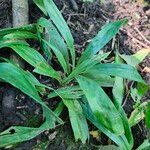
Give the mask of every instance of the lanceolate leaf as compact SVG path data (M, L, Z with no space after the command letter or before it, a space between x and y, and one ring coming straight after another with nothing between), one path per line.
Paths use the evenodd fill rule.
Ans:
M150 131L150 101L148 101L146 106L145 109L145 120L146 126Z
M0 134L0 147L4 147L13 145L17 143L18 143L32 139L40 134L46 130L47 130L51 129L55 127L55 119L56 119L53 115L49 113L48 109L46 109L44 108L45 115L46 117L46 121L38 128L25 127L17 126L11 127L3 132L1 133ZM55 114L58 116L63 107L61 105L61 107L59 106L56 111Z
M145 83L143 79L141 77L136 69L136 68L133 67L129 65L123 64L115 64L108 63L104 64L98 64L94 66L85 72L85 73L92 72L94 74L103 74L107 75L116 76L124 78L131 80L140 82Z
M48 98L53 98L59 96L59 95L65 99L75 99L82 98L80 97L84 94L83 93L80 88L79 86L67 86L69 87L60 88L55 91L56 92L51 92L48 96Z
M45 9L45 7L43 1L44 0L33 0L35 4L39 7L44 14L47 15L47 13Z
M112 92L113 92L113 96L115 100L116 102L117 100L117 104L118 102L121 107L123 99L124 98L125 88L125 87L123 78L119 77L115 77L115 81ZM116 56L115 61L117 64L121 64L122 61L119 55L117 53Z
M17 127L12 127L5 131L1 133L0 134L0 147L12 146L13 145L17 143L29 140L35 137L46 130L46 127L45 129L43 128L35 128L25 127L15 126ZM16 132L12 134L11 132Z
M50 65L48 65L46 61L40 53L34 49L27 46L14 45L10 45L12 46L8 46L10 47L19 55L26 61L31 65L35 67L34 73L35 72L43 75L49 76L58 80L59 82L61 79L61 78L58 72L53 69Z
M27 39L37 39L37 35L31 32L25 31L15 31L15 32L8 34L3 37L4 40L8 40L11 39L9 40L16 39L24 39L22 40Z
M58 47L56 47L52 44L51 44L44 40L41 40L50 47L56 56L63 69L65 73L68 73L68 70L66 61L64 57L61 52L56 48Z
M6 47L8 47L14 45L19 45L23 46L24 45L28 46L30 45L26 42L21 40L18 40L14 39L16 40L11 39L9 40L1 40L0 43L0 49Z
M35 87L32 83L31 81L28 81L28 77L26 77L26 73L25 75L22 70L21 70L16 66L12 65L14 64L6 63L0 63L0 78L4 80L20 90L32 98L37 102L40 104L49 111L49 113L54 115L57 119L57 121L61 122L62 123L61 119L58 118L48 107L41 99L39 96L37 91Z
M117 109L119 112L121 116L125 131L124 136L125 136L124 138L127 142L128 144L126 145L129 145L129 149L132 149L133 145L133 139L131 129L129 124L128 121L127 117L122 107L122 102L124 97L125 89L124 85L123 78L119 77L115 77L115 83L113 87L112 93L113 93L114 104ZM115 62L119 64L123 63L122 62L121 58L119 57L118 52L116 55Z
M141 62L142 62L147 55L150 54L150 49L143 49L139 51L135 54L131 55L127 55L123 54L119 56L126 61L126 63L135 67L136 66Z
M90 122L93 124L101 131L105 134L113 141L118 145L121 150L126 150L130 149L130 146L126 140L124 135L120 136L118 136L111 132L106 128L105 128L103 124L98 121L91 109L87 101L82 99L83 101L84 102L80 102L83 109L84 113Z
M89 140L89 132L87 123L86 118L83 112L82 108L77 100L67 100L63 99L63 101L67 108L68 108L69 114L70 119L74 134L76 141L79 140L83 141L81 142L84 143L85 143L88 138Z
M101 87L100 88L99 84L92 80L84 77L83 76L79 76L77 79L78 82L85 95L93 113L98 122L102 124L106 128L117 135L121 135L124 133L124 129L123 125L122 120L119 113L109 98L105 93Z
M44 18L40 18L38 22L38 25L44 28L45 28L47 33L44 34L46 34L45 36L49 39L44 39L52 45L54 45L62 54L66 60L67 64L69 65L69 56L67 47L65 42L64 41L64 40L59 33L56 28L52 23L51 21ZM69 66L67 67L69 68Z
M149 139L147 139L135 150L149 150L150 146L150 142Z
M74 41L68 26L67 25L66 21L65 21L60 12L57 8L54 2L52 1L54 0L42 0L44 1L44 5L46 9L46 10L50 17L53 22L61 34L65 40L70 51L70 52L72 59L72 63L74 67L75 65L75 56Z
M25 31L29 32L36 33L37 29L36 31L36 24L31 24L29 25L28 25L16 28L12 28L2 29L0 31L0 38L1 38L6 35L14 32L18 31L22 32L20 31Z
M105 87L113 87L114 83L115 83L115 79L109 76L110 75L98 74L94 74L91 72L87 72L89 73L84 73L84 76L93 80L97 82L97 84L98 82L100 86Z
M82 55L80 59L79 60L78 64L84 61L90 57L95 54L99 51L114 37L117 32L118 34L119 29L127 23L127 20L125 19L123 20L122 20L110 23L103 26L102 29L95 38L94 38L85 51Z

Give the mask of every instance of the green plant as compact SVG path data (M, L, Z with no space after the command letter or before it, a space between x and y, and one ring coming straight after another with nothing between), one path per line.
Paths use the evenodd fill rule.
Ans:
M4 147L12 145L16 143L28 140L33 138L44 131L55 128L56 124L60 125L64 123L62 119L59 116L63 110L64 106L68 109L70 120L74 134L76 140L81 140L84 144L89 138L89 133L87 119L119 146L120 149L125 150L130 150L133 146L133 139L130 126L127 118L122 106L124 91L124 82L123 78L139 82L145 84L135 67L122 63L120 56L116 53L116 59L114 63L102 63L102 61L108 57L109 53L99 53L100 50L110 41L123 25L127 23L126 19L107 24L106 24L98 34L91 42L77 61L75 54L74 41L70 31L65 21L53 1L43 0L33 0L37 5L45 14L50 16L51 20L48 20L44 18L40 18L36 24L24 26L26 27L7 29L0 30L0 48L9 47L25 60L29 64L34 67L33 73L36 73L45 76L50 77L52 81L56 82L58 88L48 86L41 83L37 80L33 74L20 68L17 64L5 58L1 58L0 69L0 77L2 80L11 84L29 96L42 106L45 120L38 128L14 126L0 134L0 147ZM48 100L52 100L55 97L60 97L61 100L55 110L52 111L45 103L42 99L43 95L47 96ZM46 56L46 60L36 49L32 48L25 40L28 39L36 39L41 45L41 49ZM56 71L49 62L55 57L57 58L57 62L61 67L60 71ZM102 87L113 87L113 100L110 99L105 92ZM45 36L45 31L47 31Z

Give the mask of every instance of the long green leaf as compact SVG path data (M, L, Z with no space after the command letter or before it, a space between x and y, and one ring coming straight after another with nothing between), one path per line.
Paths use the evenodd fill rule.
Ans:
M80 97L84 94L83 93L80 88L79 86L67 86L69 87L60 88L56 90L56 93L55 91L50 93L48 96L48 98L53 98L59 96L59 95L65 99L75 99L82 98Z
M71 73L64 81L64 83L68 83L73 79L79 75L83 73L87 70L91 68L95 65L98 64L107 57L110 53L101 53L103 54L94 55L90 58L86 60L80 64L75 67L75 68ZM89 76L93 76L92 72ZM100 79L101 81L101 76Z
M99 122L112 132L116 134L117 135L121 135L124 133L124 129L123 125L122 120L119 113L109 98L105 93L101 87L100 88L99 84L92 80L84 77L83 76L79 76L77 79L77 82L78 80L80 86L84 93L90 106L92 110L92 111Z
M30 45L26 42L21 40L15 40L17 39L13 40L12 39L8 40L0 40L0 49L6 47L8 47L12 45L19 45L23 46L24 45L28 46Z
M80 101L82 107L85 114L89 121L93 124L101 131L105 134L113 141L118 145L121 150L129 150L129 146L130 147L127 142L127 141L124 140L124 135L122 136L118 136L111 132L106 128L105 128L103 124L98 121L91 109L88 103L85 99L82 99L82 101Z
M117 76L116 78L115 76L115 81L112 92L113 94L113 98L114 96L115 101L117 101L117 104L118 102L121 107L123 99L124 98L125 88L124 82L123 78ZM116 54L115 62L118 64L121 64L122 62L122 60L118 54Z
M53 22L65 40L70 51L70 52L72 59L72 64L74 68L75 65L75 55L74 40L72 36L68 26L66 22L62 16L60 12L53 1L54 0L42 0L44 1L44 5L46 9L46 10L50 17Z
M148 103L145 108L145 120L146 126L148 129L149 131L150 129L150 101L148 101Z
M22 32L20 31L25 31L29 32L36 33L37 29L36 31L36 24L29 24L31 25L21 26L23 27L11 28L1 29L0 32L0 38L1 38L6 35L14 32L18 31Z
M10 33L8 34L3 37L4 40L8 40L11 39L9 40L14 39L24 39L22 40L27 39L37 39L37 35L31 32L27 31L14 31L16 32Z
M82 55L78 62L78 64L86 60L92 56L90 55L94 55L95 54L103 48L116 34L117 32L118 34L119 29L127 23L127 20L125 19L123 20L121 20L107 24L102 27L102 29L95 38L94 37L92 41L86 49L84 53Z
M37 136L46 130L47 130L51 129L55 127L55 118L51 115L53 114L50 114L48 110L44 108L44 112L46 117L46 121L38 128L25 127L17 126L10 127L10 128L1 133L0 134L0 147L5 147L9 146L9 147L17 143L18 143L29 140ZM59 115L63 108L60 104L55 111L55 114Z
M133 139L131 129L129 124L128 121L126 114L123 109L122 106L122 104L124 96L125 90L125 86L123 80L123 78L119 77L115 77L115 83L113 87L112 94L113 92L114 105L115 105L117 109L120 113L124 127L125 131L125 132L124 136L125 135L124 139L126 139L130 148L131 150L133 146ZM121 64L122 62L122 60L119 56L117 52L116 56L115 61L117 64Z
M48 40L48 41L50 44L55 46L62 54L66 60L66 62L68 66L69 69L69 57L68 50L66 44L60 34L57 30L55 26L53 25L51 21L44 18L40 18L38 21L38 25L41 27L45 28L48 33L45 33L49 35L44 35L49 38L44 40Z
M61 119L59 119L48 107L41 99L39 96L37 91L35 87L32 82L28 80L28 78L25 73L16 66L12 64L8 63L0 63L0 78L4 80L20 90L32 98L38 103L40 104L49 111L49 113L54 115L55 116L56 116L57 120L58 121L62 123Z
M84 114L82 108L77 100L67 100L63 99L63 101L67 108L68 108L69 114L70 119L71 123L75 138L76 142L77 140L81 140L83 142L81 143L86 143L86 140L89 139L89 132L87 122Z
M119 64L113 63L115 64L107 63L105 64L98 64L86 71L85 73L92 72L94 74L102 74L107 75L116 76L131 80L140 82L145 83L143 79L141 77L136 69L137 68L132 67L132 66L124 64Z
M47 13L45 9L45 7L43 1L44 0L33 0L35 4L39 7L44 14L47 15Z
M126 61L126 63L135 67L141 62L142 62L147 55L150 54L150 49L143 49L141 50L136 53L132 55L127 55L123 54L119 56Z
M61 81L61 78L58 72L53 69L50 65L48 65L46 61L41 54L34 49L27 46L14 45L10 45L12 46L8 46L11 48L26 61L30 64L35 67L34 73L35 72L43 75L49 76L58 80L59 81Z
M58 48L44 40L41 40L50 47L56 56L63 69L65 73L68 73L68 70L66 61L64 57L61 52L57 49Z
M98 82L100 86L105 87L113 87L114 83L115 83L115 79L109 76L110 75L99 74L95 74L91 72L87 72L89 73L84 73L84 76L93 80L97 82L97 84Z

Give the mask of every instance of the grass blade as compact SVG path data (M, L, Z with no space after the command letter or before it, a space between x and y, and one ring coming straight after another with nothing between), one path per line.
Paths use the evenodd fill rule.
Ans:
M126 54L120 55L121 58L126 61L126 63L130 65L135 67L141 62L142 62L147 55L150 54L150 49L143 49L139 51L135 54L131 55L124 55Z
M105 129L104 125L99 122L93 113L87 101L84 100L86 99L82 99L82 101L80 101L80 103L83 109L84 113L90 122L93 124L101 131L105 134L113 141L118 145L121 150L125 150L130 149L127 147L129 147L128 143L125 142L127 141L123 140L123 137L125 136L118 136L111 132L106 128Z
M121 106L123 101L125 91L125 87L123 78L117 76L116 78L115 76L115 81L112 92L113 94L114 100L118 102L117 103ZM115 63L120 64L122 63L122 60L118 54L119 53L116 54Z
M1 40L0 43L0 49L6 47L8 47L12 45L19 45L23 46L24 45L28 46L30 45L26 42L21 40Z
M59 81L61 81L61 78L58 72L53 69L50 65L48 65L46 61L41 54L34 49L27 46L14 45L10 45L12 46L8 46L11 48L26 61L31 65L35 67L35 68L34 72L44 75L51 77L58 80Z
M69 114L70 119L71 123L75 138L76 142L77 140L81 140L83 142L81 143L86 143L86 140L89 139L89 132L87 122L84 114L82 108L77 100L67 100L63 99L63 101L67 108L68 108Z
M82 76L79 76L77 79L78 82L85 95L90 106L92 111L94 114L97 120L106 128L112 132L117 135L121 135L124 133L124 129L121 117L117 110L109 98L102 89L99 85L99 84L94 81L89 79Z
M1 38L6 35L14 32L18 31L22 32L20 31L25 31L29 32L36 33L37 29L36 28L36 24L31 24L29 25L28 25L16 28L12 28L2 29L0 31L0 38Z
M144 81L136 69L136 68L133 67L129 65L123 64L115 64L108 63L104 64L98 64L86 71L85 73L92 72L94 73L92 74L102 74L107 75L116 76L131 80L143 83L145 83Z
M82 98L80 97L84 94L83 93L80 88L79 86L67 86L69 87L60 88L55 91L50 93L48 96L49 99L50 97L50 99L55 97L59 96L59 95L65 99L75 99Z
M41 40L50 47L56 56L63 69L65 73L68 73L68 67L65 59L61 52L57 49L58 48L44 40Z
M26 39L37 39L37 35L31 32L27 31L16 31L12 33L10 33L8 34L3 37L4 40L18 39L22 40L21 39L23 40Z
M57 30L55 26L53 25L51 21L44 18L40 18L38 22L38 25L41 27L45 28L48 33L49 34L45 36L48 36L48 42L52 45L53 45L61 52L65 59L67 64L68 64L68 69L69 67L69 57L68 50L66 44L60 34ZM47 40L46 38L45 40ZM42 32L43 34L43 31Z
M99 51L119 32L119 29L127 23L127 20L125 19L123 20L121 20L107 24L102 27L102 29L95 38L94 37L92 41L86 49L84 53L82 55L78 62L78 64L79 64L84 61L91 57L91 56L95 54Z
M44 1L44 5L46 9L46 10L50 17L53 22L65 40L70 51L70 52L72 59L72 64L74 68L75 65L75 55L74 40L68 26L66 22L62 16L60 12L53 1L54 0L47 1L49 0L42 0Z
M41 10L46 16L47 14L47 12L46 12L43 0L33 0L33 1Z

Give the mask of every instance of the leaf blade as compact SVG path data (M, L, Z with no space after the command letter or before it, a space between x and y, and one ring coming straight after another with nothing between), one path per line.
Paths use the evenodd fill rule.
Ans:
M92 41L86 49L84 53L82 55L78 62L78 64L79 64L84 61L90 57L95 54L105 46L115 35L116 34L118 33L119 29L127 23L127 20L126 19L122 20L121 20L107 24L102 27L102 29L95 38L94 37Z
M102 124L108 129L112 132L113 132L118 135L120 135L124 133L124 129L120 115L117 111L115 107L111 101L99 85L94 81L89 79L82 76L79 76L77 79L78 82L85 95L90 106L94 114L98 121Z

